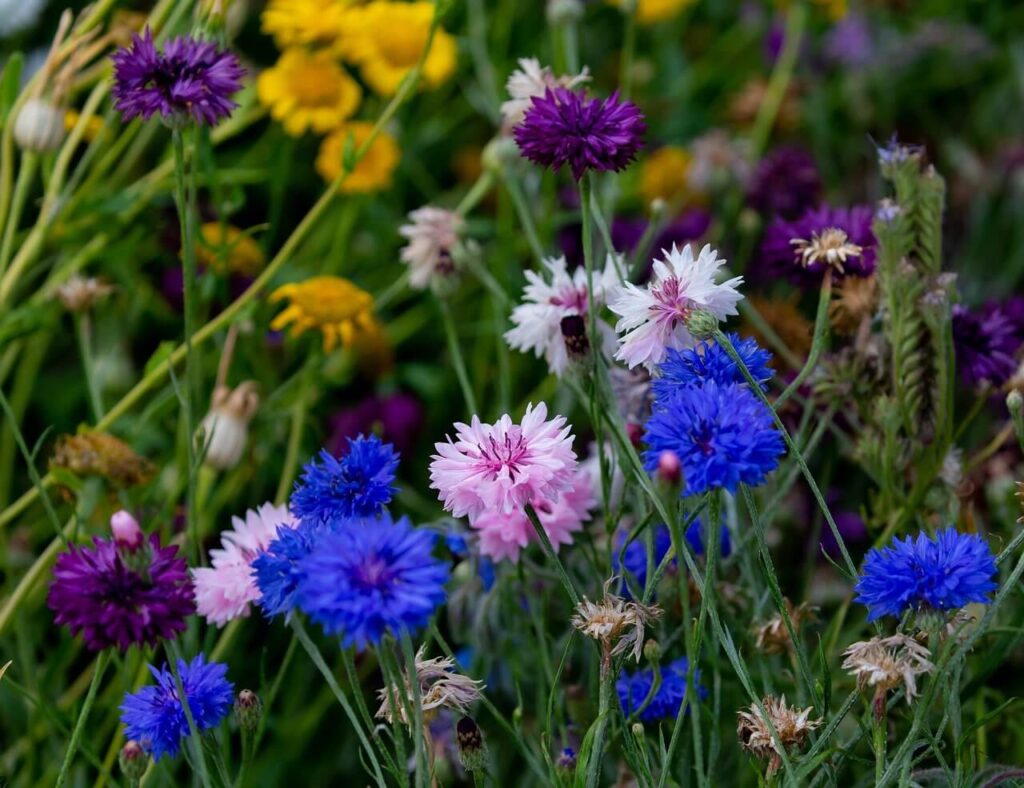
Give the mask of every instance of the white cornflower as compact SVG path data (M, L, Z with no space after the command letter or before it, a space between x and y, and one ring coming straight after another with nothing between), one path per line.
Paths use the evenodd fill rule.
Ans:
M621 346L615 356L632 368L642 364L650 371L665 358L667 350L693 347L697 343L686 324L695 310L702 310L720 321L737 313L736 305L743 297L736 288L744 282L742 277L734 277L720 284L715 283L715 276L725 263L708 244L703 247L696 258L690 244L679 250L674 244L671 251L663 250L664 260L655 260L652 279L644 289L628 282L609 298L609 308L621 317L616 326Z
M573 89L591 79L586 66L581 73L575 76L567 75L556 77L550 68L546 66L542 67L536 58L521 58L518 62L520 67L510 75L506 83L506 88L510 98L501 105L501 113L505 127L510 128L516 126L522 121L531 104L532 98L543 96L548 89L563 88Z
M889 691L903 684L908 705L917 696L916 677L931 672L935 666L929 659L930 655L928 648L912 638L901 634L892 636L883 638L877 637L851 645L844 653L845 659L841 666L856 678L859 688L876 687L876 692L882 696Z
M426 719L430 719L439 708L447 708L463 715L481 696L483 683L454 672L455 664L452 658L424 659L424 647L420 646L415 658L415 672L419 684L421 708ZM407 675L403 675L404 687L389 685L378 690L378 698L382 701L375 717L385 719L391 724L397 719L406 726L410 724L405 708L414 709L414 696Z
M412 288L422 290L427 289L433 281L447 278L455 272L456 266L453 251L464 228L464 222L461 216L451 211L428 205L412 211L409 215L410 222L400 227L399 233L409 241L401 250L400 259L409 266L409 283Z
M600 603L595 603L584 597L577 607L576 613L571 622L575 628L601 644L605 659L629 651L638 663L642 652L646 625L661 616L662 611L657 605L649 606L626 600L610 592L610 587L615 578L610 578L604 586L604 597Z
M505 333L505 339L511 348L524 352L533 351L536 356L545 358L552 373L561 377L568 368L570 360L562 330L562 319L571 316L588 316L587 276L584 268L580 267L570 274L564 257L544 259L543 263L548 273L547 278L534 271L526 271L527 284L523 292L523 302L512 311L511 320L514 327ZM603 271L593 271L594 299L598 310L603 305L607 292L618 284L619 280L616 270L616 262L609 254ZM614 347L614 332L603 321L598 320L597 325L601 338L601 346L609 353Z

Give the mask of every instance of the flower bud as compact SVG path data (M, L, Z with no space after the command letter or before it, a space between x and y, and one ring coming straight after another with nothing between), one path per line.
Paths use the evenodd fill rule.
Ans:
M650 202L649 211L652 221L656 221L664 215L667 209L667 202L662 197L657 197Z
M481 772L486 770L487 752L482 733L476 722L470 717L466 716L459 719L456 726L457 742L460 761L465 769L470 772Z
M130 513L124 510L120 510L111 516L110 523L112 533L117 546L132 551L138 550L142 546L144 539L142 531L138 522Z
M626 433L631 445L635 448L641 447L644 431L642 425L635 422L628 422L626 425Z
M63 112L45 100L38 98L31 98L24 105L18 115L13 131L14 139L22 150L38 153L50 152L57 149L63 140L65 132Z
M661 481L670 485L678 485L682 479L682 467L680 458L676 453L669 450L664 450L658 455L657 478Z
M250 690L244 689L237 694L234 705L234 712L240 728L247 733L254 733L258 727L262 716L262 703L258 696Z
M659 643L654 638L647 640L644 646L643 652L646 659L652 663L659 663L661 656L661 651Z
M718 329L719 323L718 319L714 314L707 310L701 309L694 309L686 320L686 325L691 334L698 339L705 340L710 339Z
M639 722L634 722L631 727L631 730L634 737L638 739L643 737L645 732L643 724Z
M503 175L509 167L517 165L520 161L518 146L512 138L507 136L498 136L493 139L485 146L481 158L482 163L485 169L499 176Z
M259 398L254 381L246 381L233 390L225 386L220 386L215 390L210 410L202 422L202 433L207 444L204 463L215 470L228 470L236 466L244 452L248 436L248 426L259 405Z
M136 785L142 778L148 768L149 758L138 741L128 740L121 749L118 757L119 765L130 785Z
M571 771L575 769L577 762L577 753L575 749L571 747L565 747L560 751L557 761L557 766L560 770Z

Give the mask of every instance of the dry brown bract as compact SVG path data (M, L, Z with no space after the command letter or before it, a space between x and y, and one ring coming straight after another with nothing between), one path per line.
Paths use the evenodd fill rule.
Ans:
M873 275L869 277L846 277L838 287L837 298L830 303L829 310L831 325L837 332L848 335L855 333L865 319L871 318L876 312L879 302L879 291L876 279Z
M781 764L781 754L803 747L810 732L822 724L822 719L809 719L813 707L799 710L787 706L784 695L780 698L769 696L761 700L769 721L767 722L756 704L743 711L738 712L737 734L742 746L756 757L769 760L767 776L773 775ZM777 744L772 734L772 727L779 738Z
M98 279L92 277L86 278L75 274L56 289L56 297L67 310L73 312L87 311L113 292L114 288Z
M767 655L784 653L792 647L792 642L783 617L781 613L777 613L765 623L755 628L754 632L757 647L762 653ZM795 633L798 637L803 624L816 619L816 608L809 605L805 602L794 608L789 600L784 599L786 611Z
M892 636L883 638L877 637L851 645L844 653L845 658L842 667L856 677L859 688L876 687L876 692L885 693L903 684L908 704L917 696L916 677L928 673L934 669L934 664L927 658L931 655L928 649L913 638L900 634Z
M586 596L581 601L572 620L573 626L587 636L601 643L603 653L607 656L613 656L630 650L638 663L643 648L645 628L648 623L658 618L662 612L658 605L648 606L626 600L609 592L615 577L607 581L604 587L604 597L600 603L591 602Z
M423 659L424 646L416 653L415 668L420 691L421 706L425 719L430 719L438 709L447 708L462 714L468 710L469 706L481 697L483 683L454 672L455 662L450 658ZM376 713L376 718L382 718L391 724L397 719L405 725L411 724L405 710L414 708L415 702L411 686L405 674L403 688L390 684L377 691L382 704ZM392 702L398 705L397 714Z
M101 432L86 432L78 435L66 435L59 438L50 461L50 467L66 469L80 476L96 475L104 477L119 486L128 487L147 482L154 475L154 468L149 461L135 453L126 443L111 435Z
M863 248L851 242L846 232L838 228L833 227L812 235L811 239L792 239L790 242L800 257L801 264L805 267L821 262L835 268L838 272L843 273L845 264L848 258L860 256L863 252Z

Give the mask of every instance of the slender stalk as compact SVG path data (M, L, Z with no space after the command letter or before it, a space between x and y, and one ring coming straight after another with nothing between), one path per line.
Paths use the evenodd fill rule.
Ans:
M562 583L574 606L578 606L581 600L573 582L555 551L546 531L541 523L535 510L531 503L526 503L525 512L536 532L545 552L555 565Z
M832 273L830 268L825 274L821 288L819 300L814 327L812 345L806 361L795 378L777 398L773 406L775 410L779 410L789 397L796 393L817 366L820 356L828 337L829 317L828 313L832 289Z
M105 650L100 652L96 658L92 677L89 688L76 722L55 786L60 788L65 784L84 729L96 697L101 679L106 669L109 659L109 652Z
M464 217L475 208L491 189L494 183L494 175L492 171L488 169L483 172L477 179L473 185L456 207L455 212L459 217Z
M514 206L519 217L521 226L535 258L539 262L545 258L543 245L538 236L534 220L519 183L514 176L507 173L503 181L513 201Z
M592 216L591 209L592 184L589 176L585 176L578 182L581 219L581 235L588 294L588 303L587 308L588 326L587 330L590 343L593 362L596 368L600 351L600 343L597 331L597 312L593 281L593 254Z
M433 770L427 750L429 742L429 728L426 724L423 715L421 691L420 684L416 670L415 654L408 631L403 631L401 638L401 646L405 661L408 680L408 687L412 694L411 705L411 725L414 741L416 769L416 786L425 788L433 782Z
M179 650L175 644L168 642L168 661L174 680L176 690L188 725L195 762L193 766L197 771L200 781L205 788L212 788L212 784L206 764L200 732L196 724L180 674L178 663L179 659L184 660L179 655Z
M103 414L102 396L95 374L95 363L92 348L92 340L91 321L88 311L74 314L75 332L79 347L88 393L94 421L102 420Z
M476 399L469 378L450 307L444 299L439 297L438 302L440 309L447 340L449 351L466 406L471 414L478 414Z
M609 720L611 716L611 698L613 690L614 674L610 652L605 648L601 656L598 717L595 723L596 727L593 744L587 765L586 784L588 788L595 788L601 784L604 751L606 734Z
M792 4L787 14L782 51L774 64L765 95L755 119L751 137L752 157L755 161L764 149L774 125L792 78L799 53L808 14L807 4L801 0Z
M31 152L27 152L23 155L14 189L9 215L5 224L2 241L0 245L0 275L4 272L10 259L14 238L16 234L22 211L32 184L38 161L37 155Z

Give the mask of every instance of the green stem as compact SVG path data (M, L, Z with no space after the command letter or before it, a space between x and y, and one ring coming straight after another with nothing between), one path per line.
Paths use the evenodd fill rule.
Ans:
M92 349L92 336L90 315L86 312L81 312L74 315L75 332L79 347L87 389L94 420L98 422L103 416L102 394L95 376L95 364Z
M519 183L514 176L507 173L504 182L506 187L512 199L522 227L534 256L539 263L545 256L543 246L539 238L531 212L520 187Z
M196 724L180 674L178 663L179 659L184 663L184 659L179 656L179 649L175 643L167 643L168 661L173 677L177 694L181 704L188 726L195 761L194 766L197 770L200 781L205 788L212 788L212 784L206 764L200 732Z
M442 298L438 298L438 302L442 316L449 351L456 374L465 402L470 414L478 414L477 405L472 386L470 382L457 334L456 329L449 304Z
M492 188L494 181L494 175L492 171L488 169L483 172L477 179L473 185L456 207L455 212L459 217L465 217L469 212L473 210Z
M587 330L591 348L591 352L595 369L600 351L600 339L597 333L597 315L596 300L594 296L593 275L593 245L591 204L592 184L589 177L585 176L578 182L581 217L581 239L582 243L588 294L588 306L587 310L588 326Z
M601 781L606 734L609 720L611 716L611 698L613 690L614 676L610 654L605 650L601 656L598 714L593 744L587 764L586 782L587 788L595 788L600 785Z
M101 651L96 658L93 674L88 691L77 719L55 786L59 788L65 784L84 729L96 697L101 679L105 671L109 658L109 651Z
M420 681L416 669L415 652L413 648L410 635L407 630L402 632L401 645L405 660L409 688L412 694L411 722L415 751L416 773L416 786L424 788L433 783L432 770L426 748L428 732L423 715Z
M778 411L789 397L796 393L817 366L818 361L828 337L829 317L828 313L832 289L832 279L831 270L827 270L821 288L814 327L812 343L810 351L806 361L795 378L779 396L775 401L773 408Z
M545 552L555 565L562 583L574 606L579 606L581 600L573 582L555 551L546 531L540 521L532 503L527 503L524 509L527 516L536 532Z
M885 703L884 695L883 693L881 707L881 714L875 717L874 724L873 738L875 761L875 786L883 786L882 779L885 771L886 753L886 726Z
M775 64L762 102L755 120L751 135L752 159L757 161L765 147L792 78L799 53L808 14L805 1L799 0L791 5L786 21L783 48Z
M36 154L27 151L23 156L21 165L15 185L9 215L5 224L0 252L0 275L4 272L10 259L13 243L27 196L32 184L38 160Z

